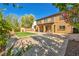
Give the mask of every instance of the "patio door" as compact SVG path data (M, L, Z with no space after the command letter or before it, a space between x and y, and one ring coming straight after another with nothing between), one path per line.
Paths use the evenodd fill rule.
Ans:
M52 28L50 24L46 25L46 32L51 32L52 30L51 31Z

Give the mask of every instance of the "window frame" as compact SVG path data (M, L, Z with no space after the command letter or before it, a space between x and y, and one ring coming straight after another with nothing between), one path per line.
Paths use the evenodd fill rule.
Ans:
M60 25L59 28L59 30L64 31L65 31L66 27L65 25Z

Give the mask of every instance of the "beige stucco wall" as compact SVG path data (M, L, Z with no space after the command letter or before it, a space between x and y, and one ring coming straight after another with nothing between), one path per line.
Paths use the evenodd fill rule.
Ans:
M61 19L60 15L55 15L57 16L52 17L54 16L47 18L48 20L49 23L50 21L55 23L53 24L51 24L52 30L51 28L52 32L53 33L64 34L73 33L73 29L71 25L63 20L64 19ZM41 20L41 27L42 26L43 26L42 30L43 28L43 32L45 32L45 26L43 25L42 24L44 24L44 20ZM62 25L66 26L65 27L65 28L64 32L62 29L61 31L59 27ZM38 25L37 24L36 29L39 29L36 31L40 31L40 26ZM54 28L54 24L55 26L55 31ZM52 19L52 20L51 21L51 19Z
M26 32L26 29L25 28L21 28L20 31L21 32Z
M60 16L56 16L55 18L54 16L54 23L52 26L52 32L55 33L65 33L65 34L68 33L72 33L73 31L72 27L68 22L67 24L64 20L60 19ZM65 25L65 30L63 31L59 29L59 25L60 27L61 25ZM54 31L54 26L55 24L55 32Z

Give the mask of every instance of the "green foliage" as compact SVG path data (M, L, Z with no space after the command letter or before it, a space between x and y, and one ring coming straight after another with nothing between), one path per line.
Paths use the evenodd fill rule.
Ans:
M79 29L79 22L75 23L72 23L72 24L74 27Z
M24 32L16 32L16 35L19 37L27 37L35 34L36 33Z
M22 15L21 22L21 26L27 28L31 28L34 20L35 19L33 15L24 15L23 17Z
M59 4L57 3L52 4L54 5L58 8L59 8L60 11L68 10L66 8L66 4L62 3ZM63 8L63 6L64 6L64 7Z
M11 28L8 27L9 25L7 27L6 22L3 18L3 14L1 12L0 14L0 46L3 50L4 46L6 46L6 42L9 37L9 29Z
M14 46L13 44L7 51L6 55L9 56L13 55L12 54L12 50Z
M21 56L22 55L33 47L33 45L29 45L25 48L26 47L22 47L15 55L17 56Z
M13 29L15 31L19 31L19 24L18 19L16 15L11 14L9 15L5 18L7 23L7 25L11 25L8 27L11 27L11 31Z
M63 13L64 13L68 14L67 18L68 16L68 22L70 22L70 24L79 29L79 3L58 3L60 4L56 3L51 4L55 6L58 8L59 8L59 10ZM78 18L76 20L78 21L74 22L73 20L74 18Z
M0 38L0 45L1 47L6 45L6 39L2 38Z
M12 18L13 17L13 15L10 19L8 15L6 18L5 18L2 12L7 9L5 8L0 8L0 48L1 52L0 50L1 53L4 48L5 47L6 47L7 42L7 38L8 40L10 36L10 32L13 28L16 32L19 26L17 25L19 25L16 17ZM12 6L15 8L22 8L22 6L17 5L13 3L12 2ZM7 3L3 3L3 5L9 6L11 4ZM12 48L9 50L9 55L10 53L10 51ZM13 20L15 21L11 22L13 18ZM16 19L15 20L15 18L16 18ZM13 25L13 23L14 23L14 24Z
M21 56L26 52L31 49L33 45L28 45L25 49L25 46L22 46L19 50L18 48L17 52L14 53L16 54L12 53L14 46L13 44L7 51L8 52L4 55L9 56Z

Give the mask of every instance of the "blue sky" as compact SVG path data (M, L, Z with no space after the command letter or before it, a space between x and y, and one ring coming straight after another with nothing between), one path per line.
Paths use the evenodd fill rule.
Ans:
M6 7L8 9L4 10L4 15L13 14L15 14L20 17L21 16L27 14L32 14L37 18L35 19L40 19L40 18L54 14L59 12L59 9L52 5L53 4L47 3L20 3L22 4L18 4L20 5L24 7L24 8L21 9L13 8L12 5L8 6L4 6L1 4L0 3L0 8L5 8Z

